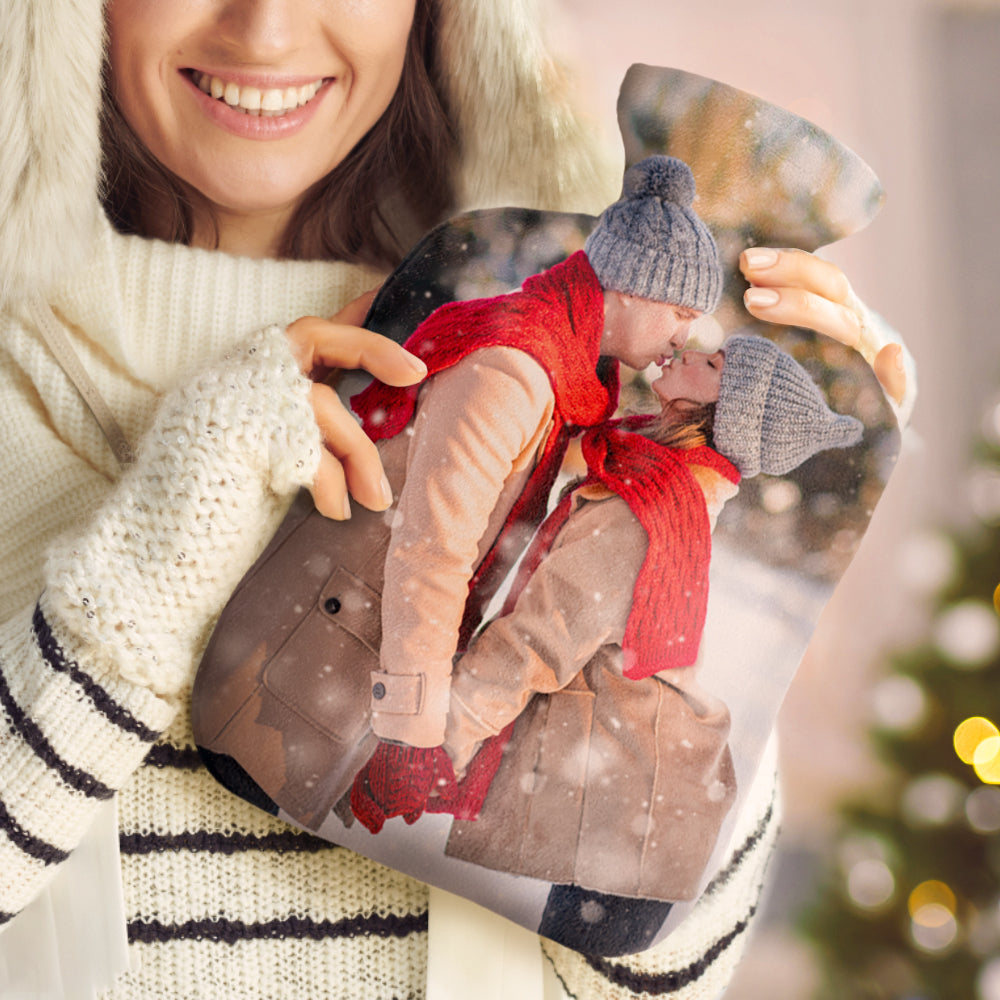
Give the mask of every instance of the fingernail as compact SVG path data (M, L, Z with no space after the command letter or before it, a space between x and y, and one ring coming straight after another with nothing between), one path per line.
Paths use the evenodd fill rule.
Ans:
M777 250L770 248L751 248L744 251L744 260L747 267L755 270L769 268L778 262L778 254Z
M424 361L419 357L404 349L404 355L407 362L411 368L422 375L426 375L428 369Z
M780 299L779 293L773 289L767 288L749 288L744 294L744 302L749 307L764 308L776 305Z
M386 475L383 472L381 487L383 500L387 507L393 503L393 495L391 486Z
M343 499L343 518L346 520L351 518L351 508L349 496L346 493Z

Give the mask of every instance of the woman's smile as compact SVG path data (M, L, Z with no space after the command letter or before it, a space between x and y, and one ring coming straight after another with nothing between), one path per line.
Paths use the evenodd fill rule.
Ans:
M214 124L236 136L249 139L268 140L288 137L304 127L318 110L323 99L336 82L335 77L313 78L302 76L248 76L230 72L214 73L191 69L180 71L199 106Z
M389 106L402 73L416 0L327 0L306 3L289 0L109 0L107 14L114 95L128 124L153 157L205 200L194 203L195 244L227 246L227 232L241 241L251 219L277 235L310 190L346 158ZM261 251L272 251L273 239Z

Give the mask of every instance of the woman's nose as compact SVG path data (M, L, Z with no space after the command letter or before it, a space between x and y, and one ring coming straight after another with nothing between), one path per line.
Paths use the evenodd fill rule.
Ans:
M298 5L287 0L227 0L221 11L218 26L218 38L238 50L245 62L265 61L288 52L297 46L302 27L297 12Z

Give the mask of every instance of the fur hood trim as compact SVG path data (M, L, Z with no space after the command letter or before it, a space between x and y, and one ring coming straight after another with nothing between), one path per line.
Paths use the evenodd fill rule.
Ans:
M0 40L0 81L5 97L0 110L0 301L5 304L47 291L83 262L99 223L99 116L104 38L102 0L18 0L7 5ZM459 129L462 153L459 193L463 208L503 205L597 212L614 198L621 180L586 122L570 104L568 81L546 52L542 38L540 0L441 0L440 33L451 106Z
M0 39L0 86L6 97L0 104L0 304L46 290L80 262L95 236L100 211L96 196L100 156L98 126L104 34L101 0L20 0L6 4Z

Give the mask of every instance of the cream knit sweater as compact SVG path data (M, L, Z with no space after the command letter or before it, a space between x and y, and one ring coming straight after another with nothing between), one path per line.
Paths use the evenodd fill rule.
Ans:
M130 941L139 965L112 994L117 998L334 998L370 1000L424 996L427 888L353 854L295 831L229 794L201 767L188 729L188 692L200 650L231 589L271 535L297 486L311 481L320 442L282 327L302 314L329 315L378 281L378 274L344 264L253 261L115 234L105 224L89 265L53 297L53 304L86 368L139 452L135 465L120 475L108 444L27 316L4 316L0 331L0 713L0 925L34 896L82 835L97 803L117 793ZM742 948L777 825L772 772L767 765L733 842L733 858L689 920L661 947L636 958L593 962L545 942L542 945L572 996L714 998L727 981Z

